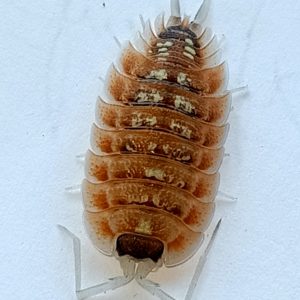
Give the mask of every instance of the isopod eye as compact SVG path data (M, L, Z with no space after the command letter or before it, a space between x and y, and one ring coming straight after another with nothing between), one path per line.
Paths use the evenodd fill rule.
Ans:
M164 245L161 241L154 237L137 234L129 233L120 235L117 239L116 248L119 256L129 255L130 256L137 259L144 259L149 258L155 262L157 262L161 257L163 253L164 249Z

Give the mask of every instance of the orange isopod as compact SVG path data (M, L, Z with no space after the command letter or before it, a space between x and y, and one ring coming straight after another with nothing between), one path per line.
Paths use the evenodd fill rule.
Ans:
M92 126L91 147L87 154L85 165L86 178L81 185L85 210L84 217L88 234L96 248L105 255L114 256L120 263L124 276L114 278L108 282L86 289L81 289L80 280L80 240L62 227L73 238L76 262L76 292L79 300L120 287L134 279L144 288L161 299L175 299L145 278L150 272L162 266L173 267L186 261L197 251L203 242L205 233L213 218L215 209L214 203L219 183L219 168L224 155L224 144L229 128L226 122L231 106L231 92L227 90L227 64L221 61L221 53L217 39L211 30L203 25L207 15L210 1L204 0L193 21L188 17L181 18L179 0L171 0L171 15L165 25L163 13L155 19L153 31L150 22L143 22L143 31L133 43L129 42L123 47L119 63L109 69L105 84L105 96L98 99L96 110L96 123ZM197 267L198 272L203 265L206 255L221 221L216 225ZM190 299L199 275L196 271L185 299Z

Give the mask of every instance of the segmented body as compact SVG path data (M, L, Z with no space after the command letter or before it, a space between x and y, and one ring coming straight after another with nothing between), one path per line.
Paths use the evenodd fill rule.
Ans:
M105 254L122 256L128 254L138 259L150 257L153 261L160 259L167 266L173 266L186 260L197 250L203 239L203 235L213 216L215 207L214 202L219 183L219 169L223 156L223 147L229 127L226 121L230 108L230 93L226 92L227 76L225 63L220 63L220 54L215 37L210 30L187 20L172 16L164 26L163 14L155 19L155 34L152 30L150 23L146 23L143 34L138 37L134 44L128 43L123 49L118 67L112 66L108 73L106 87L106 99L99 99L96 111L96 122L93 126L91 140L92 151L88 152L86 163L86 179L83 184L86 223L91 239L98 249ZM131 247L139 248L139 250L128 249Z

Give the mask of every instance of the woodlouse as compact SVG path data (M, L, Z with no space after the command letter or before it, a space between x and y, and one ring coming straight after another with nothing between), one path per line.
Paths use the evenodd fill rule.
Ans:
M181 18L179 1L171 0L171 14L165 26L163 13L155 19L153 32L150 22L143 23L143 33L139 35L133 45L130 41L123 47L119 64L111 67L108 73L105 88L106 95L98 100L96 110L96 124L92 126L91 147L86 157L86 178L82 184L82 188L85 210L84 216L87 230L93 243L103 254L115 256L119 261L124 273L124 277L117 277L106 283L82 290L80 285L79 240L71 233L74 243L76 262L76 295L81 299L119 287L134 279L144 288L162 299L174 299L145 279L150 272L164 264L167 267L175 266L187 260L198 250L204 239L204 234L213 217L215 208L214 202L219 184L219 169L224 153L223 147L229 128L226 122L231 106L231 92L226 90L228 77L226 63L221 61L221 53L217 39L210 29L203 26L209 7L209 0L204 0L193 21L187 17ZM185 299L190 299L194 288L192 284ZM203 261L208 251L207 247L204 251ZM216 233L219 221L213 233ZM201 259L198 268L202 266Z

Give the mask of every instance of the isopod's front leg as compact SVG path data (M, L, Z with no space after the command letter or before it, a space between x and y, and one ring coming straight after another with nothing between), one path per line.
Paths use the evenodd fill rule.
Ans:
M88 288L82 289L81 286L81 243L79 238L65 227L61 225L57 225L59 229L72 239L73 243L73 247L75 266L75 288L77 299L81 300L103 293L107 292L107 291L116 289L125 285L134 279L134 268L130 268L131 272L124 276L120 276L109 279L108 281Z

